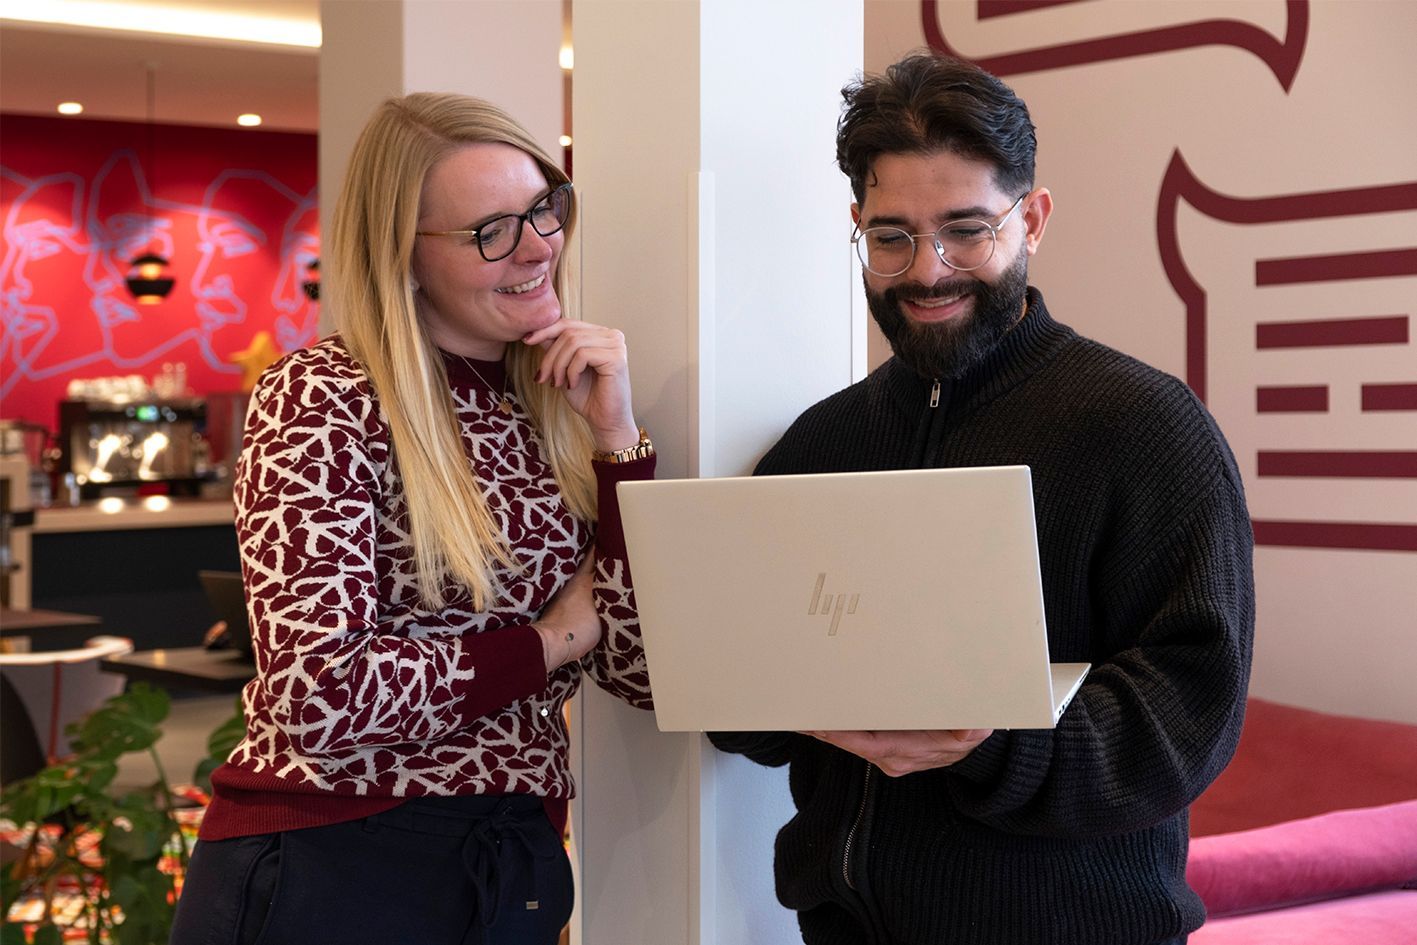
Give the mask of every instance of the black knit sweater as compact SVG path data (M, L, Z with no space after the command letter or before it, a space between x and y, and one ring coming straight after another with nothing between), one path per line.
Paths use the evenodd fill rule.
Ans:
M1051 659L1095 665L1055 730L998 731L955 766L891 779L844 750L792 733L724 733L711 736L716 745L768 765L790 764L791 790L798 812L777 837L775 867L778 897L798 912L807 942L1015 945L1093 945L1160 942L1196 929L1204 919L1203 905L1185 882L1187 806L1226 766L1240 733L1253 637L1252 536L1236 462L1210 415L1181 382L1052 321L1038 292L1030 288L1027 316L985 361L960 380L940 382L938 406L930 407L933 383L892 359L864 380L808 409L761 461L759 474L1022 464L1031 466ZM925 550L949 536L903 535ZM850 882L842 867L850 833Z

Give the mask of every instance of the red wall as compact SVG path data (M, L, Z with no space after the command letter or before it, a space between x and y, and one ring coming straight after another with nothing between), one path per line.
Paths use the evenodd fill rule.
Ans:
M3 301L3 333L0 337L0 416L53 425L69 379L137 374L151 380L166 363L185 363L189 385L199 394L239 389L242 371L228 359L248 347L257 332L268 331L282 352L308 344L317 338L317 306L300 291L308 263L318 257L317 144L316 135L8 115L0 116L0 215L3 219L0 297ZM131 259L150 248L167 257L176 285L166 299L155 305L135 305L124 283Z

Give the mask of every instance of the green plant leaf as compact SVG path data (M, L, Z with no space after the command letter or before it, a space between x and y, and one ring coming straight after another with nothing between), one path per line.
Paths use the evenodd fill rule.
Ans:
M112 892L113 901L124 912L124 921L117 931L116 939L118 943L131 942L143 945L166 942L169 933L173 909L168 903L168 896L172 889L172 880L150 863L139 866L130 866L120 878L116 879Z
M137 682L127 691L107 700L102 707L69 729L71 740L80 755L111 760L124 753L145 749L153 744L162 733L157 724L165 719L170 709L170 698L166 692Z
M122 754L145 749L155 743L161 732L156 726L126 711L109 712L101 709L86 719L76 741L80 751L94 757L111 760Z
M38 927L35 931L32 940L33 945L63 945L63 936L58 927L52 924L45 924Z
M113 902L124 911L126 917L131 917L136 910L141 908L148 892L144 884L134 875L130 874L117 877L112 886L110 894Z
M193 784L209 795L214 791L210 779L212 772L222 765L223 760L212 757L202 758L194 770L193 777Z
M233 715L215 729L208 738L207 747L210 755L225 757L232 751L244 736L246 728L242 700L238 697Z
M13 902L25 885L71 876L90 894L84 913L90 922L89 941L128 945L161 945L168 937L174 908L170 900L174 880L156 868L165 845L180 833L166 806L171 789L161 780L150 789L115 797L109 793L117 772L117 758L129 752L150 751L162 734L159 725L171 709L167 693L136 683L129 691L114 697L70 729L73 757L6 787L0 795L0 815L26 827L49 819L64 831L53 844L53 857L40 876L18 880L5 869L0 895L5 903ZM103 865L95 870L77 859L83 833L97 831ZM62 945L62 932L52 924L39 928L32 942L38 945ZM0 925L0 945L24 945L23 931L18 925ZM211 745L231 737L229 721L208 740ZM115 925L112 908L122 908L123 922Z
M35 784L32 778L15 782L0 795L0 815L18 824L35 823L39 818Z
M126 828L116 823L109 827L103 839L103 848L106 855L118 853L139 861L158 858L163 847L174 833L175 826L164 813L149 810L140 812L130 811L126 818L129 822Z
M8 910L7 904L15 902L18 897L23 886L23 881L15 875L15 866L7 862L0 870L0 909ZM3 928L3 921L0 921L0 928ZM3 914L0 914L0 920L3 920ZM0 945L4 945L3 940L0 940Z
M237 697L234 714L216 728L208 738L207 746L208 756L200 760L193 773L193 783L209 794L212 790L210 776L213 771L227 760L231 753L244 736L246 728L241 699Z
M171 699L166 690L153 687L146 683L139 682L132 685L125 694L136 716L149 723L155 725L165 719L170 711Z

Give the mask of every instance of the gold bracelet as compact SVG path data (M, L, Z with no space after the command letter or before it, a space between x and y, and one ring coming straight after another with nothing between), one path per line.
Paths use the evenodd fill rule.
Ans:
M627 463L653 456L655 452L653 444L645 430L642 426L639 430L639 439L637 443L627 448L608 451L593 451L593 457L596 461L616 464Z

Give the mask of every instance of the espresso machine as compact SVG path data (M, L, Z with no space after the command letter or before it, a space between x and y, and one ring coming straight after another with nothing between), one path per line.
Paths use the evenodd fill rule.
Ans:
M141 487L162 484L169 495L198 495L202 483L212 478L206 437L207 405L202 398L185 397L160 399L72 399L60 401L59 479L83 499L99 498L105 494L134 492Z

